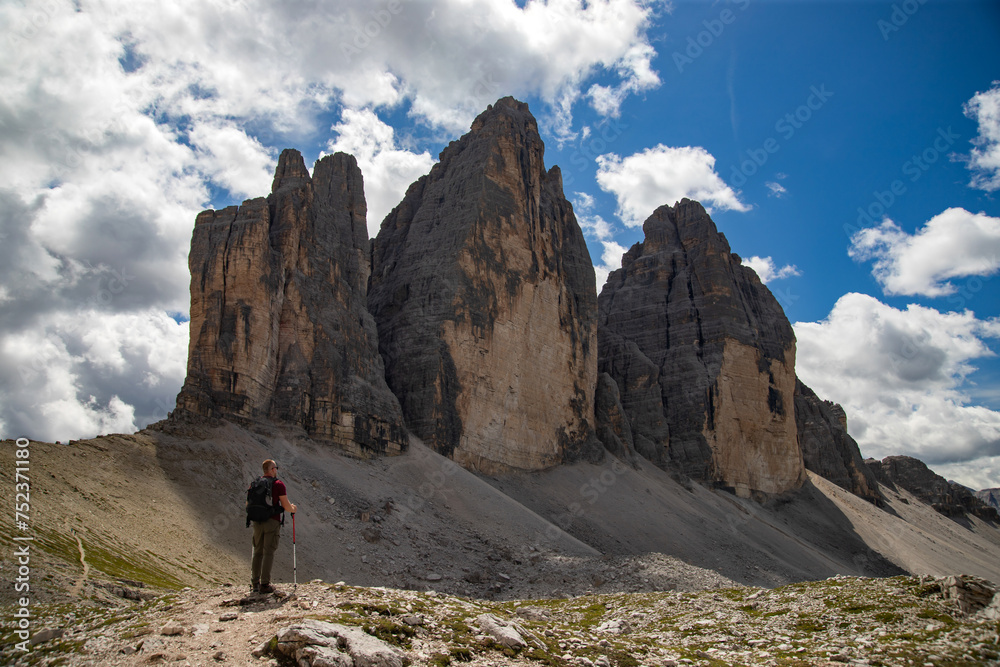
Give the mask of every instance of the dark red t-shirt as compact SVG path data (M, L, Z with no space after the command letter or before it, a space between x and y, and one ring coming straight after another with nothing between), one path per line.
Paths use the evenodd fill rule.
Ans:
M277 479L276 478L272 485L272 505L276 508L281 508L280 497L287 495L287 490L283 482ZM282 520L282 511L278 511L271 517L280 521Z

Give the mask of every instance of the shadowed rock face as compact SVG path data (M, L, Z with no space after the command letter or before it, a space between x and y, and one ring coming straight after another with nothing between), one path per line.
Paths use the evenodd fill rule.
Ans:
M809 387L797 380L795 392L795 411L799 443L802 450L805 467L860 497L880 505L882 500L877 481L870 468L866 465L856 442L847 432L846 415L840 405L819 399Z
M1000 513L993 507L986 504L971 490L959 484L949 481L931 470L920 460L907 456L889 456L880 461L866 458L865 463L870 467L877 478L888 486L899 486L913 494L942 514L953 518L971 514L995 523L1000 522Z
M594 389L596 381L596 303L594 270L580 228L563 194L560 170L543 168L543 144L526 104L505 97L475 119L470 132L447 147L429 174L411 185L403 201L384 220L374 246L369 308L376 319L389 385L400 401L408 426L429 445L467 467L487 472L509 469L538 469L586 456L599 456L602 451L593 431Z
M318 160L311 178L298 151L286 149L280 157L270 195L219 211L207 210L197 216L189 259L192 297L188 375L177 401L178 408L204 416L223 417L246 423L270 421L301 426L314 438L333 441L353 454L398 453L406 443L400 406L385 384L374 321L366 308L370 256L362 176L353 157L340 153Z
M992 488L990 489L984 489L975 492L976 497L986 505L1000 511L1000 488Z
M623 257L621 269L611 274L599 297L599 372L607 373L618 385L621 406L629 420L635 450L658 465L698 479L714 481L744 497L756 492L775 494L799 487L805 476L794 416L794 333L773 295L731 250L700 203L684 199L673 207L662 206L644 224L645 240L633 246Z

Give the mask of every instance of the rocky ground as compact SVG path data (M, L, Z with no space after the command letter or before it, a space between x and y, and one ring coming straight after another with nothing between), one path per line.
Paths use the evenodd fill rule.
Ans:
M475 477L414 441L406 456L360 462L281 433L251 433L223 425L190 434L147 432L62 444L30 443L30 519L24 531L0 531L0 611L4 625L0 664L274 664L285 657L252 652L279 635L274 650L301 654L303 665L491 665L662 665L787 664L951 665L998 664L998 622L943 596L940 584L898 573L943 577L957 571L1000 582L1000 531L974 517L963 524L942 516L906 492L887 493L887 512L816 477L794 497L761 504L693 484L677 483L650 466L635 468L614 461L561 467L551 472L500 479ZM282 589L290 594L294 552L300 584L292 596L244 599L249 545L242 507L246 484L267 456L277 457L299 510L297 552L286 526L274 568ZM30 543L30 651L19 651L13 623L18 621L18 552ZM0 468L13 470L13 447L0 447ZM975 607L989 603L995 585L984 583Z
M278 595L248 596L230 585L198 590L189 588L144 600L86 600L76 604L46 604L36 609L35 643L20 653L8 636L0 655L0 663L12 665L287 665L297 657L300 665L440 666L449 664L608 667L690 665L896 665L943 666L1000 664L1000 598L993 598L994 585L972 577L930 578L902 576L883 579L840 577L767 589L729 585L702 590L586 595L571 598L495 601L449 596L435 592L356 587L314 581L294 587L285 583ZM144 591L119 582L120 586L141 598Z

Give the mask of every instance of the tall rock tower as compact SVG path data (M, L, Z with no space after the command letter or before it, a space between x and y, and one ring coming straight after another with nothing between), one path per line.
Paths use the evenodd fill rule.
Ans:
M353 156L340 153L318 160L311 178L298 151L289 149L281 153L270 195L218 211L203 211L196 219L189 261L192 278L188 375L177 401L178 408L200 415L222 417L245 423L272 422L302 426L312 437L333 442L352 454L397 453L407 445L400 405L385 384L374 321L366 308L370 255L362 175Z
M400 401L408 426L429 445L466 467L485 472L540 469L571 460L603 454L592 428L597 347L595 274L581 230L564 195L559 169L544 170L544 147L528 105L506 97L480 114L467 135L449 145L429 174L411 185L403 201L383 221L373 249L373 271L367 304L377 323L389 385Z
M756 493L777 494L799 487L806 476L795 423L795 340L791 326L773 295L731 250L700 203L684 199L673 207L660 206L644 224L645 241L636 244L624 255L621 268L611 274L599 298L599 370L616 382L623 412L628 418L634 450L662 467L728 487L744 498ZM608 425L598 424L603 433Z

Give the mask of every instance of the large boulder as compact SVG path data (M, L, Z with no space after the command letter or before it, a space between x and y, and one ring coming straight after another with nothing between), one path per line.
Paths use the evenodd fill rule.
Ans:
M389 385L400 401L409 428L429 445L466 467L485 472L541 469L566 461L602 454L593 429L594 391L596 380L596 301L595 274L580 227L563 192L559 168L545 169L538 127L526 104L504 97L478 117L467 135L449 145L429 174L410 185L403 201L385 218L374 245L369 307L376 319Z

